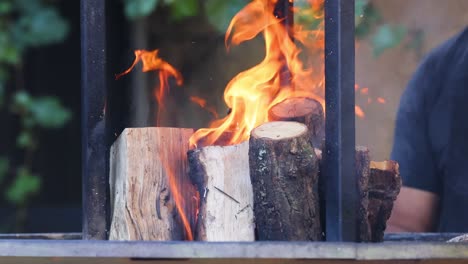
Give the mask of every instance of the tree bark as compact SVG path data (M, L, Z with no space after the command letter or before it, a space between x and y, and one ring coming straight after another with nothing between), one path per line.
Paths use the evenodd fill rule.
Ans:
M195 239L205 241L254 241L253 191L250 179L248 157L248 141L237 145L227 146L211 146L195 149L188 152L188 156L190 171L190 177L197 187L200 194L200 204L197 224L195 231Z
M258 240L293 240L297 241L314 240L322 240L322 230L320 226L318 186L318 160L311 144L308 130L305 125L295 122L269 122L258 127L251 132L249 151L249 160L250 172L254 193L254 210Z
M325 137L324 125L325 127L323 108L319 102L311 98L299 97L292 98L289 98L284 100L272 107L269 111L269 121L294 121L305 124L309 129L311 141L314 147L320 148Z
M369 222L369 192L370 158L369 151L366 147L358 146L357 145L355 155L355 168L358 181L359 198L360 198L359 204L358 223L359 240L362 242L367 242L371 240L371 226Z
M193 132L193 129L171 128L135 128L125 129L111 148L110 159L110 173L111 217L110 240L177 240L190 239L192 235L190 229L194 221L196 202L194 198L197 194L188 177L186 155L189 146L188 141ZM179 211L185 212L185 218Z
M394 161L384 161L382 162L371 162L370 165L369 192L369 203L368 207L369 215L369 223L372 233L371 241L376 242L383 241L384 233L386 227L386 223L390 216L393 208L393 204L399 194L402 182L399 172L398 163Z

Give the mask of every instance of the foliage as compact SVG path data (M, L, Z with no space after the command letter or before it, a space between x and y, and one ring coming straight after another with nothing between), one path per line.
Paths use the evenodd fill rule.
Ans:
M21 167L17 171L17 176L14 181L8 189L6 195L7 200L14 204L20 205L26 203L28 199L39 191L41 182L39 176L31 173L27 168Z
M379 56L387 50L399 46L407 37L411 44L404 46L409 49L419 50L421 47L423 39L423 34L410 34L407 28L402 25L392 24L385 22L379 10L374 6L370 0L356 0L355 13L356 30L355 31L357 39L370 39L370 42L373 48L373 52L375 56Z
M198 0L123 0L125 5L125 12L126 16L130 19L136 19L147 16L153 12L159 4L163 5L169 8L170 13L170 17L175 21L179 21L189 17L195 16L199 13L199 9Z
M421 47L423 34L410 35L405 27L401 25L389 24L384 21L380 12L375 7L370 0L355 0L355 7L356 39L369 39L372 46L374 55L378 56L388 49L394 48L401 44L406 37L410 36L410 44L404 47L416 50ZM169 7L171 18L176 21L180 21L186 18L197 15L199 11L197 0L123 0L125 3L125 9L127 16L131 19L147 16L155 10L160 5ZM220 32L225 32L229 23L232 18L249 0L203 0L202 3L204 13L211 24ZM309 28L316 28L320 23L321 19L318 19L311 9L299 8L295 16L295 23L305 25ZM297 7L309 5L307 0L298 0L293 3Z
M239 12L243 6L248 2L244 0L223 1L213 0L205 0L204 5L205 13L207 17L209 22L220 32L225 32L227 29L231 20L237 12Z
M52 0L1 0L0 5L0 115L13 115L18 117L21 130L16 139L17 147L22 150L23 160L12 162L7 156L0 156L0 187L6 187L2 192L6 201L15 206L22 217L29 201L40 191L41 183L41 176L34 172L31 164L35 150L39 147L38 134L41 130L62 128L71 119L71 112L62 105L56 96L33 96L28 91L28 87L23 87L21 79L22 73L23 57L26 51L30 48L59 43L64 40L70 28L67 22L59 13ZM22 221L17 217L16 221Z

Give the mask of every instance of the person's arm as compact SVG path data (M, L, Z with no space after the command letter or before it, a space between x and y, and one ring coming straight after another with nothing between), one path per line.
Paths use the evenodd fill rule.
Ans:
M438 68L440 64L440 54L443 50L437 49L420 65L401 98L396 121L394 143L391 157L400 164L400 174L403 180L403 186L393 208L392 214L387 224L387 232L427 232L434 231L437 220L440 180L438 176L434 154L428 132L428 123L429 115L435 92L439 89L441 75Z
M435 221L439 199L437 195L431 192L425 191L419 189L403 186L397 199L395 202L392 214L387 224L386 232L392 233L403 232L427 232L434 231Z

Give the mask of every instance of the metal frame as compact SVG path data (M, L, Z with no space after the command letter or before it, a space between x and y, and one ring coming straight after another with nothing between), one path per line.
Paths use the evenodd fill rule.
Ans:
M326 138L324 156L324 173L326 181L326 241L357 241L357 236L358 186L355 170L355 118L354 114L355 102L354 88L355 80L354 8L355 0L325 0L325 84L326 118L325 126Z
M320 242L237 242L218 242L214 243L206 242L142 241L88 241L76 240L62 241L54 240L46 242L31 240L0 240L0 263L3 256L32 257L64 257L69 258L84 257L101 258L129 258L169 260L185 260L184 264L189 262L204 263L199 260L210 260L215 263L219 263L221 259L236 259L240 260L253 259L257 260L266 259L278 259L315 260L320 263L326 263L331 260L396 260L401 261L406 260L442 259L447 260L468 259L468 244L464 243L460 244L407 242L370 244L362 243ZM109 259L108 263L115 263Z
M104 113L106 105L107 88L106 53L106 5L105 0L81 0L81 31L82 37L81 41L82 63L82 177L83 235L83 239L106 239L107 220L108 178L108 164L106 160L108 150L106 137Z
M144 241L119 242L113 241L81 241L91 239L95 240L106 239L108 190L107 186L108 164L106 160L110 141L109 132L117 131L124 121L106 128L103 110L106 105L107 87L106 53L105 0L81 0L82 24L82 67L83 182L83 233L59 235L55 234L25 234L0 236L0 263L40 263L58 261L65 263L132 263L139 260L144 260L148 263L170 260L175 263L179 261L185 263L217 263L222 259L231 263L244 263L247 259L255 263L277 263L276 259L289 259L291 263L324 263L324 260L338 260L342 263L366 263L370 260L389 261L438 259L446 263L452 262L461 263L459 259L468 259L468 244L445 243L441 242L459 234L414 234L386 236L386 240L405 241L396 243L389 242L372 244L360 243L325 242L226 242L208 243L204 242ZM325 169L327 174L327 204L326 220L327 241L356 241L357 182L354 167L355 132L354 127L354 0L326 0L326 97L327 113L326 130L327 134L325 156L327 161ZM56 241L50 239L74 239ZM405 242L411 240L419 242ZM436 243L428 241L441 241Z

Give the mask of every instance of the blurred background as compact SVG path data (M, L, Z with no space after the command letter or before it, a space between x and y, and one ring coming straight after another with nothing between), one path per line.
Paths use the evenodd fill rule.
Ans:
M79 0L1 0L0 5L0 129L0 233L23 232L81 232L81 200L80 33ZM265 56L261 36L226 53L224 43L224 33L233 15L250 1L243 0L115 0L108 3L109 79L128 68L134 59L133 49L160 49L159 55L180 71L185 79L182 87L172 87L166 102L168 107L160 125L186 127L206 127L213 118L212 114L189 99L194 96L201 97L222 117L228 112L222 98L224 87L236 74L258 63ZM402 92L418 64L427 52L468 25L468 0L356 0L356 102L364 112L364 117L356 117L358 144L368 146L374 160L388 159L391 148L395 115ZM120 117L126 126L154 126L157 106L152 92L157 80L155 73L141 73L138 66L135 71L109 84L111 90L122 89L127 98L119 98ZM300 16L300 22L314 24L316 18ZM295 5L305 4L306 0L296 0Z

